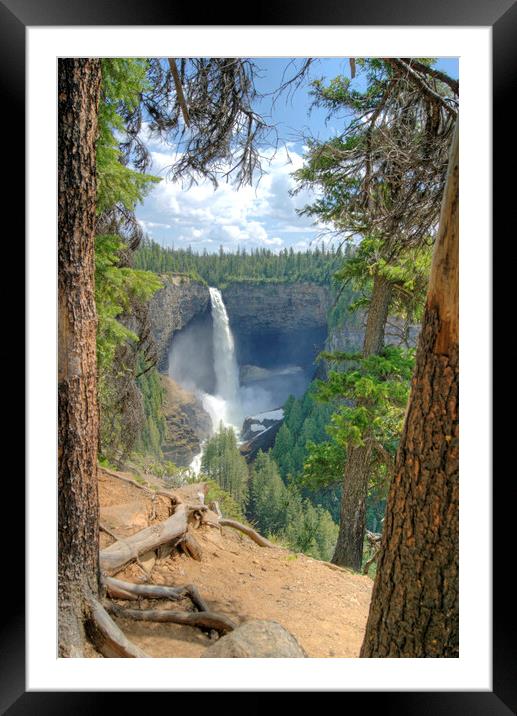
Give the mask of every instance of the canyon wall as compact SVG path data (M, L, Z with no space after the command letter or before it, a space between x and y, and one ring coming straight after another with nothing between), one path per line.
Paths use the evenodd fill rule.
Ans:
M208 312L210 305L210 298L207 286L185 277L173 276L163 276L165 283L163 288L155 294L149 305L149 316L152 332L156 345L158 357L158 369L163 373L168 373L168 352L174 333L184 328L194 318Z
M230 284L223 290L222 294L236 343L238 361L240 365L249 364L268 367L291 363L309 368L318 352L322 349L327 335L327 311L330 304L330 294L327 287L309 283L287 284L239 282ZM200 326L210 330L210 299L208 287L185 277L168 276L163 289L157 292L151 301L149 314L152 330L158 353L158 369L164 373L168 372L169 350L175 333L181 331L195 319Z
M268 368L284 364L295 364L310 369L316 355L323 347L327 332L327 313L330 303L330 293L327 287L311 283L269 283L259 284L242 282L229 284L222 292L236 342L237 356L240 365L251 364Z

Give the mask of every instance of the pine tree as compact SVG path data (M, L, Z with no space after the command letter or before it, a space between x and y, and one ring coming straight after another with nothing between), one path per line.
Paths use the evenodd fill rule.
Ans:
M251 519L256 522L258 530L267 535L278 533L284 525L284 497L285 487L280 476L277 466L270 454L259 451L253 465L251 472L251 478L250 501L248 507L248 514Z
M202 473L219 484L221 488L228 492L242 508L246 506L248 499L248 468L245 460L239 451L234 430L230 427L226 428L221 424L219 430L207 443L204 450L201 469Z
M365 91L352 90L348 79L340 76L325 86L321 80L313 83L315 102L333 113L346 107L354 117L341 134L325 142L309 141L306 165L296 172L299 190L306 187L319 187L320 194L316 201L304 208L301 213L332 223L336 229L351 236L362 236L362 241L354 263L346 264L345 271L355 270L367 291L365 298L368 308L362 354L366 359L382 352L388 313L401 286L400 260L409 271L414 267L405 260L407 253L420 250L428 244L437 222L446 174L448 149L456 118L457 83L447 81L431 94L422 90L428 80L428 61L418 62L416 71L403 60L358 60L367 81ZM340 531L333 559L336 564L359 569L362 561L366 504L369 477L373 461L370 442L364 441L360 444L347 444L347 461L344 467Z
M273 455L278 465L281 474L284 479L286 478L288 473L292 471L292 465L291 452L294 442L292 435L285 421L281 426L277 434L273 450Z
M96 184L95 179L95 144L97 129L97 112L101 82L100 60L60 59L58 63L59 103L58 142L59 179L58 192L58 311L59 323L58 386L58 438L59 448L58 493L58 570L59 656L83 657L84 623L93 599L99 596L99 560L97 470L98 422L96 380L96 318L94 294L94 241Z
M441 212L439 236L436 244L425 312L418 348L416 369L403 432L397 456L395 476L389 493L381 555L378 565L364 642L361 651L361 657L459 657L459 455L458 438L459 312L458 271L459 245L459 166L458 131L457 126L450 156L447 186Z

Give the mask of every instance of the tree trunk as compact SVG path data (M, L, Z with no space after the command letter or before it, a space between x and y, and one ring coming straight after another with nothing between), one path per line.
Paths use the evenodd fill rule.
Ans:
M395 476L389 493L381 557L379 561L365 637L361 652L361 657L459 657L459 620L458 595L459 561L458 549L459 527L458 402L458 280L459 206L458 131L456 127L450 155L447 183L442 206L439 234L434 253L425 313L418 347L416 368L402 437L397 456Z
M352 568L357 571L361 570L365 524L366 503L370 465L370 457L371 451L368 445L349 449L344 475L343 490L341 504L339 533L334 553L331 561L335 564Z
M341 504L339 534L332 560L334 564L349 567L357 571L361 569L365 528L366 504L370 471L371 450L368 444L363 446L349 446L344 472ZM377 274L374 279L372 297L369 308L363 347L363 357L381 352L384 344L384 335L392 293L392 285L388 280Z
M59 172L58 197L58 419L58 602L59 656L81 656L84 639L84 620L89 596L98 595L99 548L98 537L97 450L98 422L96 391L96 318L94 288L94 242L96 186L95 147L97 132L97 112L100 92L101 70L100 59L63 59L58 61L58 150Z
M392 285L390 281L377 273L374 278L372 297L369 305L367 321L363 346L363 353L364 357L377 354L381 351L384 345L384 337L389 308L392 296Z

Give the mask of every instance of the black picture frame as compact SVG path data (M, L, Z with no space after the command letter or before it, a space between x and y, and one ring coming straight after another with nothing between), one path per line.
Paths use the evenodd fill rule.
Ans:
M514 206L512 182L505 179L504 167L515 167L514 116L508 112L517 78L517 5L514 0L436 0L418 3L413 0L370 0L366 3L326 0L315 3L286 0L276 7L254 5L252 17L245 23L220 3L210 3L201 13L199 5L171 4L162 0L33 0L0 0L0 74L4 138L13 135L13 117L19 127L25 112L25 27L30 26L102 25L198 25L201 14L205 26L246 24L250 25L491 26L493 35L493 94L494 180L493 199L494 213L502 222L509 207ZM512 596L508 594L511 565L507 562L515 553L511 518L503 516L505 506L509 510L504 481L500 477L493 481L494 518L493 565L494 584L493 605L493 692L359 692L361 713L433 714L506 715L517 711L517 670L515 660L515 614L512 608ZM91 714L97 712L99 698L111 700L109 693L47 692L25 692L25 614L20 585L25 581L22 561L9 567L9 584L16 580L18 600L9 589L9 611L3 611L0 629L0 713L19 714ZM6 142L5 150L12 153L9 161L10 213L17 206L16 236L20 245L25 209L20 205L24 183L23 137L16 142ZM10 482L17 505L24 504L23 482ZM265 694L257 694L247 709L261 710ZM130 695L135 707L140 700L135 693ZM356 693L342 694L348 702ZM23 554L22 545L17 543L18 554Z

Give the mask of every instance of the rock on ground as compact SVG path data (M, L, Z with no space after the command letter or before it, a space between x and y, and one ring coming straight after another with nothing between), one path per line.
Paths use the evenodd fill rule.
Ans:
M257 620L246 622L232 632L224 636L202 654L203 658L306 658L306 654L292 634L275 621Z

